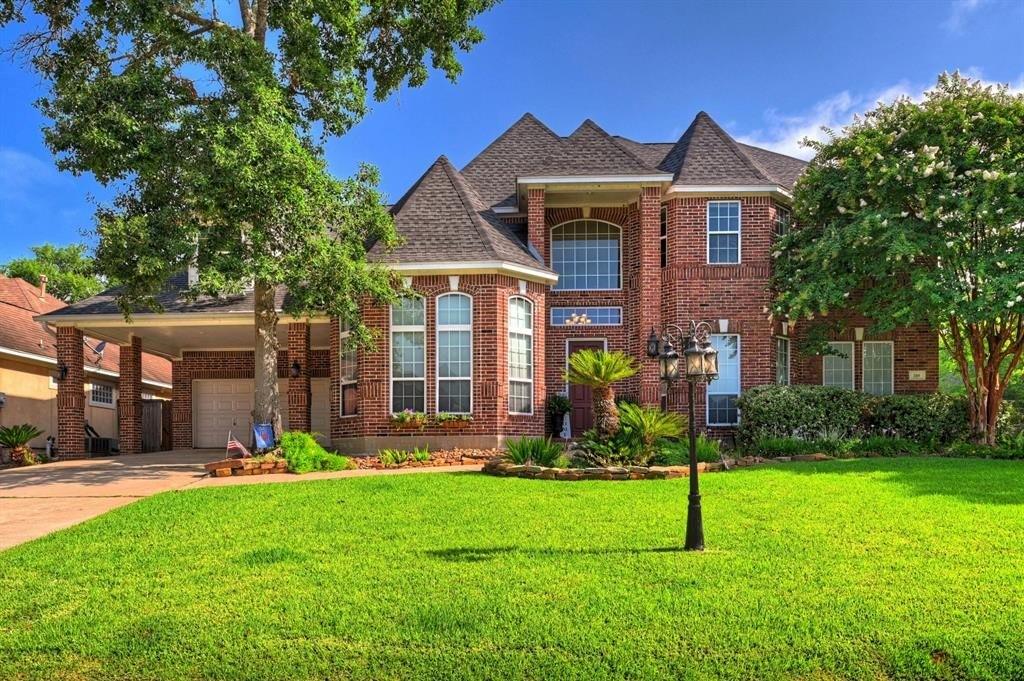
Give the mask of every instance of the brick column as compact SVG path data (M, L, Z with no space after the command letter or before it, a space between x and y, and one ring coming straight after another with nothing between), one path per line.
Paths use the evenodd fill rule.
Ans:
M183 359L172 360L172 448L177 449L191 449L193 445L192 400L192 387L191 376L187 370Z
M58 381L57 409L58 427L57 443L59 458L73 458L85 456L85 411L83 335L80 329L69 327L57 327L57 355L59 365L67 368L66 376Z
M310 350L310 333L309 324L302 322L293 322L288 325L288 367L289 373L288 394L289 428L294 431L310 432L311 427L310 404L309 354ZM299 366L298 376L293 376L292 369L297 362Z
M530 188L528 192L528 204L527 208L528 220L528 242L533 245L541 256L544 263L548 265L548 258L546 242L545 199L545 190L541 188Z
M133 336L130 344L121 346L120 351L118 412L119 424L119 446L122 454L136 454L142 452L142 425L141 380L142 342L140 338Z
M660 380L657 360L646 357L646 341L651 328L660 328L661 318L660 216L661 194L660 187L643 187L638 203L638 225L639 229L638 250L639 259L633 300L637 308L638 333L630 341L634 356L641 358L639 375L639 398L642 405L660 405Z

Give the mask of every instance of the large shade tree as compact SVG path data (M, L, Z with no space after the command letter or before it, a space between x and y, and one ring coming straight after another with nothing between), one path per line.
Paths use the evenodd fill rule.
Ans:
M97 274L95 262L84 244L72 244L65 246L44 244L31 247L33 256L12 259L0 268L6 276L21 278L35 285L40 285L42 275L47 277L49 293L66 302L71 303L94 295L102 291L105 284L104 280Z
M230 294L252 288L255 301L256 418L281 428L276 366L278 313L274 301L283 285L289 293L284 309L291 314L327 313L347 321L360 341L370 337L357 316L360 295L382 302L393 300L394 277L366 260L366 244L377 241L392 247L398 238L377 188L378 172L366 165L351 179L337 180L326 169L323 144L327 137L343 134L366 114L368 96L381 101L405 84L420 86L433 68L454 81L461 69L456 54L483 40L471 21L494 0L238 0L234 3L190 0L0 0L0 23L24 21L27 29L17 44L50 86L38 105L50 121L44 136L61 169L94 175L102 184L116 186L116 199L97 210L98 269L124 285L119 299L126 316L140 305L155 306L154 296L170 276L194 264L199 277L189 294Z
M1008 381L1020 364L1024 353L1024 96L953 74L944 74L919 103L906 98L876 108L824 142L810 142L817 154L795 188L795 212L800 226L781 241L774 282L779 292L774 312L796 318L820 318L830 310L854 308L874 320L878 331L923 322L933 326L956 363L967 392L973 437L980 442L994 444L996 420Z

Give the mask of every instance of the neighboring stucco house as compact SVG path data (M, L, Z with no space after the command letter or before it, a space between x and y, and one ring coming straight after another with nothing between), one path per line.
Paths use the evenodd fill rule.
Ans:
M558 135L527 113L460 170L441 156L391 209L404 244L394 253L370 252L405 277L417 296L392 309L365 304L364 321L380 333L375 351L346 348L346 331L330 318L282 319L279 369L290 428L319 431L339 449L358 452L422 441L468 446L495 446L509 436L546 433L545 403L550 394L568 392L573 403L572 426L577 433L591 425L590 393L564 383L566 355L586 346L626 351L637 357L642 370L617 388L620 395L645 403L685 410L685 390L678 385L666 394L655 363L644 354L650 329L700 318L714 323L722 377L697 394L698 421L716 432L727 432L737 424L736 395L753 386L776 382L830 384L879 393L935 391L938 365L936 333L919 326L875 337L863 335L868 320L855 319L839 342L844 356L800 356L791 326L768 316L773 243L788 226L792 186L806 164L800 160L736 142L706 114L700 112L677 142L643 143L608 134L588 119L567 138ZM228 430L248 428L252 406L253 330L251 295L185 302L190 275L182 272L161 294L162 315L140 310L129 323L120 316L111 291L41 317L56 328L64 362L79 365L82 333L124 344L122 366L130 366L143 348L173 360L174 445L180 447L222 447ZM435 424L411 435L394 428L389 415L404 410L472 413L470 428L452 436ZM81 401L81 375L73 371L59 389L66 395L61 432L76 440Z
M67 304L45 292L45 285L37 287L21 279L0 276L0 393L3 403L0 407L0 425L7 426L29 422L45 432L30 443L34 447L43 448L47 437L58 433L58 398L59 370L55 332L44 323L34 320L35 316L59 310ZM83 364L84 418L102 438L118 438L119 346L83 336L81 346ZM146 354L142 360L141 397L170 399L171 394L171 365L166 359Z

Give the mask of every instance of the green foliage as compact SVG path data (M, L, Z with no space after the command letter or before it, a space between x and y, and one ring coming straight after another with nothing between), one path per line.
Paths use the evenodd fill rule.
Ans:
M354 463L346 457L326 451L309 433L295 431L283 433L281 437L281 453L288 463L288 471L299 474L318 471L337 471L355 468Z
M784 457L821 453L839 457L864 456L918 456L929 452L926 447L911 440L881 436L870 436L862 439L858 438L843 439L827 438L812 440L807 440L790 437L770 437L760 439L744 450L748 454L769 458Z
M472 422L473 418L471 414L441 412L434 415L434 421L439 424L462 422Z
M30 424L20 424L9 426L0 426L0 446L10 449L11 462L16 465L30 465L40 462L34 451L27 446L31 440L43 434L43 431Z
M392 414L391 419L392 423L402 426L413 427L418 427L422 428L425 424L427 420L426 413L415 411L408 409Z
M564 457L565 451L561 445L553 442L550 438L530 437L521 437L523 438L509 440L506 444L505 460L518 465L535 465L547 467L564 467L565 463Z
M871 436L863 439L856 443L852 450L856 455L873 455L890 457L895 456L918 456L929 453L929 447L914 441L897 437Z
M47 292L61 300L71 303L100 293L104 287L104 280L97 274L93 258L87 253L86 246L81 244L73 244L62 247L48 244L32 247L33 257L13 259L0 268L5 276L21 278L36 286L40 285L40 276L45 275L48 279Z
M609 387L615 383L631 377L638 371L634 357L620 351L607 352L603 350L585 349L574 352L568 359L568 367L565 377L569 383L600 389Z
M605 436L596 429L592 429L587 431L575 441L571 454L573 460L573 464L582 467L598 467L640 465L635 463L637 455L636 443L621 430L610 436Z
M403 450L393 449L383 449L378 452L378 457L382 465L386 468L396 467L401 465L410 460L409 452Z
M1000 383L1006 384L1024 352L1024 248L1024 172L1024 96L947 73L920 103L906 98L880 105L826 141L810 143L816 155L795 186L794 207L798 225L777 246L773 285L778 292L773 312L793 318L819 318L830 310L851 309L874 320L876 331L920 323L937 328L966 385L974 438L992 443L998 403L993 376L1001 373ZM983 371L971 371L975 358L985 367Z
M410 454L410 460L420 463L430 461L431 455L428 447L424 447L422 448L414 448Z
M686 419L677 413L664 411L655 407L643 407L627 403L620 403L620 425L623 438L630 443L634 465L643 465L651 460L657 453L657 445L661 440L678 438L686 428Z
M814 441L801 439L793 437L760 437L750 445L743 447L746 454L768 458L785 457L814 454L820 451Z
M982 458L995 459L1024 460L1024 443L1009 443L996 446L988 446L966 442L957 442L945 449L943 453L945 456L961 458Z
M553 394L548 396L547 403L547 412L549 416L562 416L571 410L571 402L567 396L562 394Z
M738 442L744 447L763 438L782 437L798 437L806 440L818 438L827 431L841 437L851 437L859 433L865 396L861 393L839 388L818 386L784 386L766 385L756 387L740 395L738 405L743 415L737 431Z
M922 443L933 442L942 444L964 439L969 435L966 399L962 396L954 396L941 393L921 396L903 395L890 395L882 397L869 398L864 406L863 427L866 432L887 436L914 440Z
M658 452L653 462L659 465L672 466L689 465L689 445L688 440L675 441L664 440L659 443ZM696 453L698 462L711 463L721 462L722 457L720 441L706 437L702 432L696 437Z

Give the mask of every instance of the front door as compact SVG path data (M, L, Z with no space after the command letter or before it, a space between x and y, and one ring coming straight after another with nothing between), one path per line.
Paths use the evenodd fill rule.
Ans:
M573 437L579 437L584 432L593 427L594 423L592 389L586 386L569 384L569 397L571 405L570 422ZM567 357L580 350L585 349L605 350L605 344L604 340L568 340Z

